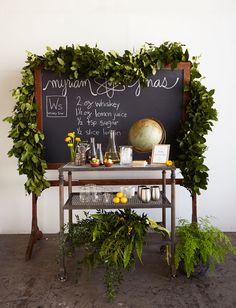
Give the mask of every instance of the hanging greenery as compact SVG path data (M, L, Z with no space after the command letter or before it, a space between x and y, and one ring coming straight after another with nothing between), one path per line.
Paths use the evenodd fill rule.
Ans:
M209 91L202 83L201 75L198 69L198 63L195 57L190 61L189 57L188 50L183 50L184 45L176 42L172 43L166 42L158 47L151 44L147 44L135 53L125 50L122 56L113 51L106 54L97 47L81 46L61 47L54 51L50 47L42 57L28 52L26 65L22 70L22 82L21 86L13 90L13 96L16 101L12 116L5 118L12 125L8 136L13 139L13 146L7 155L14 156L18 159L18 168L19 174L24 174L28 177L24 187L28 193L34 192L38 196L50 185L45 176L47 166L44 157L43 141L44 137L43 133L38 130L36 124L36 108L34 88L34 71L36 67L41 66L58 74L69 73L71 78L86 77L101 77L111 82L122 84L127 84L138 78L144 86L149 74L157 71L170 63L172 70L179 62L191 61L191 66L189 88L184 90L189 91L189 102L186 109L186 120L178 137L179 155L175 163L181 170L183 177L183 185L190 191L191 195L195 193L200 194L200 189L207 189L208 169L204 162L204 154L206 150L206 135L213 125L213 121L217 121L217 112L213 107L214 101L213 96L214 90Z

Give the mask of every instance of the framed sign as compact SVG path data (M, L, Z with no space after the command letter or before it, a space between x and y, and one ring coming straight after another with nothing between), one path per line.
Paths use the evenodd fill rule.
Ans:
M75 132L82 140L87 141L92 137L95 137L97 143L101 143L103 152L108 141L109 132L112 128L116 133L116 141L118 145L129 145L128 132L133 124L141 119L151 118L160 121L164 126L166 133L166 143L171 145L171 149L170 158L174 160L178 154L178 145L176 141L180 130L182 121L185 119L185 107L188 97L183 88L189 84L190 72L190 63L186 62L177 64L176 69L172 70L169 66L157 71L155 75L150 74L147 79L147 85L142 87L139 80L135 80L131 83L127 85L117 85L109 84L105 79L79 77L76 79L70 79L68 74L59 75L52 71L44 69L41 67L35 70L35 97L37 105L37 126L45 135L44 143L45 153L44 158L46 161L49 169L57 169L64 163L70 160L68 149L64 139L68 132ZM134 160L147 160L150 153L141 153L134 150L133 155Z
M164 144L160 145L154 145L152 150L151 163L152 164L165 164L166 162L169 158L170 148L170 144Z

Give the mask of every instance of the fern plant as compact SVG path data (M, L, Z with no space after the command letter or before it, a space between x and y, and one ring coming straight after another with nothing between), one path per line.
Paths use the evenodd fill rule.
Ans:
M88 216L81 220L77 215L77 223L72 226L66 226L67 238L72 245L66 252L67 254L71 254L71 248L80 247L83 245L85 253L83 260L90 269L102 264L105 266L105 270L104 281L107 292L107 297L110 302L114 300L119 286L122 280L122 269L129 270L135 265L136 255L142 263L142 256L144 239L148 229L150 228L165 235L169 236L169 231L148 218L146 214L139 215L130 209L126 209L113 212L99 211L95 214Z
M203 263L206 266L208 263L210 265L210 269L214 269L214 264L223 262L224 258L227 253L232 252L236 255L236 247L233 246L228 236L224 234L221 230L211 225L209 218L205 217L206 218L199 218L198 223L190 223L184 219L179 220L179 225L176 230L176 234L179 240L176 245L175 258L176 267L178 268L183 261L184 266L184 270L186 273L187 277L190 277L192 273L194 273L195 268L199 263Z

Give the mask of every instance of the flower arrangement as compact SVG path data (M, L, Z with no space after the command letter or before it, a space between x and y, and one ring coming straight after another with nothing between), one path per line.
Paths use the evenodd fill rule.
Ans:
M75 159L76 149L78 144L81 140L80 137L76 137L75 134L75 132L69 132L67 135L66 139L65 137L65 142L67 142L67 146L68 146L70 150L70 154L71 160L73 163Z

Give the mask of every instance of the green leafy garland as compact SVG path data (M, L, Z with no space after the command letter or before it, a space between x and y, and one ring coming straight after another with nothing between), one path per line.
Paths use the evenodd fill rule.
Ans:
M5 118L12 125L8 136L13 139L13 146L8 153L9 157L14 156L18 159L18 168L19 174L27 174L25 188L28 193L34 192L38 196L50 185L45 176L47 166L44 158L44 151L42 143L44 136L36 127L36 108L34 88L34 68L43 65L45 69L50 70L58 74L69 73L71 78L86 77L101 77L111 82L122 84L127 84L138 78L144 86L148 75L157 71L169 63L173 69L181 61L185 62L189 60L188 50L183 51L183 44L166 42L158 47L148 43L136 53L126 50L122 56L112 51L107 54L96 47L92 48L87 45L83 46L60 47L57 51L47 48L45 55L41 56L28 53L26 65L22 70L22 85L13 90L13 96L16 101L12 116ZM187 116L178 139L180 154L175 165L180 168L184 178L183 185L193 194L200 194L200 189L207 189L208 169L204 164L204 153L206 149L206 141L205 136L213 125L213 121L217 121L217 113L213 106L214 102L213 98L214 90L208 91L201 81L201 75L198 70L197 58L193 58L191 65L191 79L188 91L190 100L187 106Z

